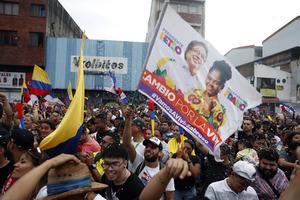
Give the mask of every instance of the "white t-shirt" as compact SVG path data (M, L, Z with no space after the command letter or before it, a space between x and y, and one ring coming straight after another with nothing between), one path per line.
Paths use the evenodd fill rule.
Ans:
M227 182L227 178L224 180L212 183L209 185L205 193L205 197L211 200L222 200L226 199L235 200L258 200L258 197L256 191L250 186L245 190L240 193L236 193L233 191L231 189L228 185Z
M157 167L153 168L151 168L147 166L144 167L138 176L145 186L146 186L151 179L160 171L160 166L158 165ZM134 173L138 166L144 161L144 157L140 156L137 152L136 157L133 163L130 162L133 170L132 172ZM174 179L172 178L168 184L165 191L168 192L175 191ZM160 200L163 200L163 197L161 197Z
M128 163L128 167L129 171L130 171L134 173L135 169L134 166L136 166L136 168L139 164L140 163L144 160L144 153L145 145L144 147L143 142L135 143L137 142L132 142L133 146L134 146L136 151L136 155L138 155L135 160L133 161L135 162L130 162ZM139 158L138 160L137 158L138 156ZM142 159L142 161L139 160Z

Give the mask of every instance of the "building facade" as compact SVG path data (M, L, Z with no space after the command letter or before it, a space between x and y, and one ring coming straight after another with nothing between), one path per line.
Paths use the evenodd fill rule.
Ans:
M20 88L24 78L29 86L31 78L34 64L45 67L45 59L46 39L48 36L61 37L81 37L82 31L67 12L57 0L8 0L4 1L0 1L0 85L0 91L5 93L11 99L17 99L20 95Z
M289 103L297 107L298 111L300 110L300 48L300 15L289 22L281 28L272 34L263 41L262 52L262 58L256 58L256 55L251 53L246 56L242 50L242 47L234 48L225 55L230 62L235 64L237 70L249 80L263 96L263 103L268 106L273 108L280 102L284 102ZM248 57L242 61L244 62L240 62L242 57Z
M112 81L108 73L110 72L114 73L116 80L116 87L119 87L127 93L139 96L136 91L143 69L144 60L145 60L148 48L148 43L138 42L109 41L105 40L86 40L84 50L84 60L85 82L86 95L89 99L94 98L99 96L103 96L103 90L112 86ZM81 40L72 38L55 38L49 37L47 41L47 57L46 70L52 83L52 87L57 95L66 96L67 92L66 89L70 81L73 88L75 89L77 77L77 71L79 58L80 44Z
M148 22L148 31L146 37L146 41L150 41L152 37L154 32L155 26L159 18L159 16L163 8L165 3L169 3L176 12L187 22L198 32L204 37L205 37L205 0L152 0L150 15Z

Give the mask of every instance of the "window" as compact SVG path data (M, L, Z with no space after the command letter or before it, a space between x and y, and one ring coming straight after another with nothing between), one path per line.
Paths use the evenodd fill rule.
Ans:
M269 78L257 78L257 88L260 89L275 89L275 80L277 79Z
M44 33L36 33L33 32L29 33L29 46L32 47L43 47L44 35Z
M255 56L258 57L262 57L262 47L256 47L255 50Z
M17 44L18 38L17 33L16 31L12 31L0 30L0 45L7 45L16 46Z
M15 3L1 2L0 3L0 14L9 15L18 15L19 13L19 4Z
M31 7L31 8L30 12L31 16L44 17L46 16L45 5L32 4Z

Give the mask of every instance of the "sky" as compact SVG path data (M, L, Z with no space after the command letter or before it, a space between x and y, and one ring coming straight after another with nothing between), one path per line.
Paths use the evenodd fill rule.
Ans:
M205 27L205 39L209 41L221 54L225 54L232 48L249 45L262 45L262 41L283 26L296 17L300 15L300 0L210 0L206 0ZM151 5L151 0L59 0L81 29L85 31L89 39L111 40L144 42L147 31Z

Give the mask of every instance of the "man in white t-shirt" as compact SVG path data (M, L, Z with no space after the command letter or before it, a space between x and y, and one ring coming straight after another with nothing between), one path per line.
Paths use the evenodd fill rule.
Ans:
M142 143L145 148L143 154L139 153L136 148L132 143L131 136L132 138L132 125L133 109L129 107L124 108L125 122L125 126L124 131L122 137L123 141L123 145L128 152L129 161L128 165L128 169L139 177L146 186L156 173L158 173L162 167L159 159L162 149L162 144L160 140L156 137L152 137L143 141ZM165 194L167 200L174 199L174 193L175 189L173 177L167 186Z
M249 185L255 181L256 170L253 165L246 161L239 161L234 164L232 168L232 172L229 177L221 181L215 182L210 184L207 189L205 193L205 199L214 200L221 200L225 199L238 200L258 200L257 194L253 188Z
M139 177L144 184L146 186L151 179L164 167L160 162L159 160L159 156L162 150L162 144L160 140L156 137L151 137L151 138L144 140L143 144L145 147L144 153L144 157L143 158L140 154L136 154L136 157L132 165L133 172ZM175 189L174 183L174 179L172 178L168 184L165 191L165 199L172 199L175 197L173 197ZM161 200L164 199L162 196Z

